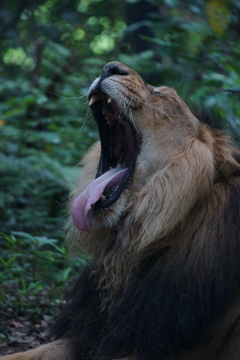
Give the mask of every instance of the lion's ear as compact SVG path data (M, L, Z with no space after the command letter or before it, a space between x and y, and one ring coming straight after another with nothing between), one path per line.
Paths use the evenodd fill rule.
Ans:
M225 140L221 145L221 143L216 146L217 151L216 151L215 155L216 163L216 170L218 177L226 179L230 179L233 176L235 176L240 174L240 168L239 164L236 160L237 156L239 158L240 156L232 146L229 146L227 140Z
M240 166L237 160L240 158L240 153L232 144L229 140L224 131L216 129L211 129L206 126L201 126L199 134L199 139L210 148L212 152L214 157L215 169L215 181L222 178L229 179L236 174L240 173Z

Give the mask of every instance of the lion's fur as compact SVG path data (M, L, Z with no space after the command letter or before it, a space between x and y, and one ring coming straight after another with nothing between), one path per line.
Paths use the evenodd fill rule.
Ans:
M164 254L159 273L162 271L162 280L166 287L168 281L177 282L189 293L188 284L200 292L194 302L189 301L189 307L198 305L201 312L199 301L203 301L202 297L207 299L207 306L214 306L211 302L210 295L202 293L201 287L205 286L207 291L208 287L205 282L218 286L215 292L221 291L228 277L229 284L235 281L236 267L236 260L233 260L234 254L229 254L230 258L225 261L224 257L230 252L226 230L231 234L231 219L227 229L223 221L232 204L229 198L235 191L235 197L239 199L239 152L230 142L223 131L211 127L195 117L173 89L165 87L153 88L145 84L134 72L130 71L130 80L123 77L110 77L104 88L132 121L142 137L142 148L139 155L132 183L113 207L95 216L91 229L88 233L77 230L70 221L70 239L86 248L93 256L93 264L92 273L97 275L96 287L101 289L101 308L108 307L113 308L123 291L131 291L133 273L140 271L145 259L156 253ZM79 186L72 195L72 200L94 179L98 165L100 148L97 144L86 156L83 161L83 177ZM227 292L222 294L222 304L216 307L216 313L222 313L231 297L231 287L227 286ZM239 238L232 235L232 251L239 255ZM207 318L203 321L210 325L215 320L215 316L210 316L206 310ZM235 214L239 216L239 208ZM122 327L127 326L123 321Z
M117 102L119 108L134 124L142 142L132 181L117 201L110 208L94 214L90 232L78 230L70 217L67 227L70 246L84 248L93 256L89 266L82 275L68 302L53 327L54 338L68 338L75 354L71 360L110 360L128 357L133 360L236 360L240 358L239 302L240 284L240 167L239 163L240 153L223 131L211 125L207 116L194 115L173 89L164 86L156 88L144 83L137 73L123 64L115 62L111 64L123 72L103 77L101 89ZM96 176L100 154L100 146L97 142L83 159L80 183L71 195L70 207L74 200ZM102 79L98 77L93 86Z

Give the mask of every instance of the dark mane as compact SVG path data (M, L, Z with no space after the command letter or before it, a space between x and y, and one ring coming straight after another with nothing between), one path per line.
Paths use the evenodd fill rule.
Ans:
M123 291L110 312L106 309L101 312L101 288L97 288L97 276L93 279L88 268L71 294L68 304L64 308L53 328L52 335L56 338L67 336L75 349L75 359L108 359L135 356L139 359L165 360L170 352L177 353L191 348L197 344L208 341L211 336L211 330L231 303L239 285L240 231L240 186L231 184L218 184L201 204L197 204L191 215L192 231L190 226L181 234L181 241L186 237L190 240L183 247L180 257L176 246L164 253L151 255L142 263L139 271L134 274L130 286Z

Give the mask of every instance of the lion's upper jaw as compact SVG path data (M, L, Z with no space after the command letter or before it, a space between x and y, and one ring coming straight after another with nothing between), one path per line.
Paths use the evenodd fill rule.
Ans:
M141 198L142 203L149 201L148 207L149 211L155 211L156 203L160 204L158 211L161 207L161 198L166 196L157 191L154 199L147 195L160 179L161 174L167 174L172 160L177 158L182 151L188 151L192 146L192 138L197 136L199 123L173 89L165 87L155 88L144 83L138 74L128 67L115 61L106 65L102 76L95 80L89 90L89 104L94 117L98 125L102 150L95 151L90 163L85 163L82 171L92 175L84 179L85 188L74 200L72 210L73 218L76 225L80 230L92 230L94 226L98 228L103 226L108 228L116 225L125 213L125 209L131 204L131 212L136 216L135 221L143 222L143 216L137 208L133 211L133 198L136 206L141 209L141 203L135 203ZM144 218L148 218L148 211L144 210ZM180 184L183 179L179 178Z

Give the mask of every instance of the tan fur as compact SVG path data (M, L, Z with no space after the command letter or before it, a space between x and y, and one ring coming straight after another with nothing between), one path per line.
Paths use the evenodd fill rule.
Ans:
M192 245L190 242L198 223L206 220L206 214L212 215L212 203L217 203L220 214L226 199L221 190L222 183L216 184L219 179L229 178L240 167L234 158L236 150L222 132L201 124L173 89L164 86L156 88L144 83L136 72L122 64L115 63L128 71L128 76L113 75L103 81L103 90L116 101L120 110L126 114L142 138L142 145L134 173L133 181L116 202L110 208L95 214L89 232L77 230L70 217L67 225L70 247L75 248L79 245L92 254L96 272L102 269L101 282L105 282L106 294L102 304L114 302L120 287L127 287L130 270L144 255L169 246L169 263L173 262L177 258L184 258L190 246L196 247L190 261L194 262L207 237L202 233L199 237L195 236ZM216 330L217 336L210 345L189 353L171 357L172 360L208 360L220 359L229 360L240 359L240 346L235 343L229 346L232 350L233 357L223 356L224 351L228 352L229 335L237 331L233 325L240 313L238 304L235 304ZM100 147L98 142L83 159L80 183L71 195L71 205L74 200L96 176L100 153ZM52 357L32 350L28 353L4 357L4 360L31 360L69 359L62 354ZM214 266L214 253L212 253L212 263L208 266ZM202 205L203 201L208 195L209 200ZM188 222L190 211L192 222ZM209 243L209 253L213 251Z
M36 349L31 350L11 355L7 355L1 358L3 360L71 360L71 351L67 345L67 341L61 340L55 342L44 345Z

